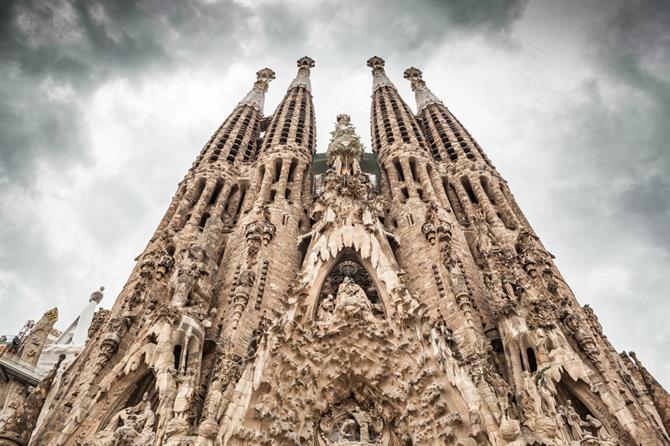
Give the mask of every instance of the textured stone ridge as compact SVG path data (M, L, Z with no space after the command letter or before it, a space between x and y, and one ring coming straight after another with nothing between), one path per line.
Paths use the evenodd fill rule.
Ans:
M16 404L0 414L0 445L23 445L32 431L29 445L92 446L382 445L387 446L668 445L668 395L633 356L616 354L590 307L580 305L519 208L505 182L470 133L426 85L416 67L404 72L416 94L419 116L410 110L384 71L384 60L375 56L367 62L373 73L371 133L381 175L373 181L359 163L364 149L348 115L339 115L327 152L328 169L312 175L311 164L316 142L314 114L309 76L315 62L307 57L298 60L298 73L272 116L262 117L264 96L274 72L262 69L253 88L217 130L189 170L111 311L95 316L86 347L53 384L49 399L43 398L48 379L27 397L29 417L18 424Z

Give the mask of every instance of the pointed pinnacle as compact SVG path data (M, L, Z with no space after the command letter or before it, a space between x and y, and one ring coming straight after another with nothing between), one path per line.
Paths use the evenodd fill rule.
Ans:
M270 82L275 79L275 72L271 69L267 67L260 69L256 74L257 78L257 82L258 81Z
M297 66L300 68L305 68L310 69L314 67L315 65L315 61L311 58L307 56L305 56L297 60Z
M367 60L367 66L374 69L383 69L385 65L385 60L377 56L374 56Z
M422 78L422 71L415 67L410 67L404 71L404 78L411 82L412 91L416 91L418 87L425 87L425 82Z

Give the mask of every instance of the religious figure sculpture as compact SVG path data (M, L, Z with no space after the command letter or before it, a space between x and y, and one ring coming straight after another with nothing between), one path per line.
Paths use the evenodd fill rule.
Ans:
M372 307L370 302L362 288L349 277L345 277L338 288L335 307L335 312L339 319L346 320L360 318L367 320L373 319L372 312Z
M149 446L155 437L153 431L156 417L151 407L151 403L148 398L148 393L144 393L142 400L137 405L122 409L114 415L104 430L100 431L96 436L96 440L92 446L123 446L128 445Z

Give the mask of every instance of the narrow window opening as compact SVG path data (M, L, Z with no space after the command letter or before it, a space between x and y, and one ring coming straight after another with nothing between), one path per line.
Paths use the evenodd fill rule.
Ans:
M174 347L173 353L174 357L174 369L176 370L180 370L181 360L182 348L179 344Z
M288 180L289 182L293 181L295 174L295 173L297 166L298 161L296 159L292 159L291 162L289 169L288 176Z
M537 371L537 363L535 354L533 349L531 348L527 348L526 353L528 359L528 363L529 371L532 373Z
M413 181L416 182L418 181L418 177L416 167L416 161L414 158L410 158L409 161L410 170L412 178Z
M405 180L405 176L399 160L397 158L393 160L393 164L396 170L399 180L399 181L404 182Z
M215 187L213 192L208 203L208 206L211 206L215 204L218 198L223 186L223 183L221 179L217 179Z
M235 223L238 221L247 191L248 187L247 184L242 184L241 189L240 197L238 202L237 205L233 222Z
M274 173L273 182L275 183L279 181L281 172L282 163L282 159L277 159L274 164Z
M402 187L400 190L401 193L404 199L408 199L409 197L408 191L406 187Z
M526 369L524 361L523 355L520 351L519 356L519 357L521 365L522 371L526 371Z
M461 179L461 183L463 186L466 192L471 203L475 204L479 204L479 203L470 183L470 181L468 177L462 177Z
M210 214L208 213L204 213L198 225L198 227L200 231L204 230L206 223L210 216Z

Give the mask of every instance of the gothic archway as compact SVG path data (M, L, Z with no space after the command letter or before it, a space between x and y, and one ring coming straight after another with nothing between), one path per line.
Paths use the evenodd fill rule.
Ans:
M616 418L612 415L600 396L591 391L590 387L582 380L575 381L567 374L563 373L560 380L556 384L556 401L560 410L564 413L569 412L574 417L579 417L583 426L588 426L588 419L592 417L599 421L610 436L617 437L625 444L635 444L629 433L625 430ZM586 431L591 435L598 436L594 427L586 427Z
M338 292L338 287L344 282L345 278L349 279L363 290L370 305L373 316L384 319L388 315L382 294L384 292L380 283L376 278L368 262L364 261L357 252L349 248L344 248L337 257L324 264L321 271L316 280L317 286L312 287L316 292L312 299L312 305L309 311L310 317L314 320L319 320L319 313L324 305L324 301L331 300L333 304Z
M124 409L137 406L145 399L149 401L151 409L155 412L159 404L159 392L156 386L156 377L152 370L145 370L135 374L124 383L119 383L115 386L118 396L108 409L106 414L102 419L96 430L99 431L107 427L117 413Z

